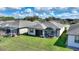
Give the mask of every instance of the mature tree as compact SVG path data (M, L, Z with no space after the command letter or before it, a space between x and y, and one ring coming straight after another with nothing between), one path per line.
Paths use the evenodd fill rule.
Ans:
M34 21L39 19L39 17L37 16L29 16L27 17L26 17L22 20Z
M52 16L44 19L46 20L44 21L56 20L56 18Z
M2 16L1 18L0 16L0 20L6 21L7 20L15 20L15 18L13 17L8 17Z

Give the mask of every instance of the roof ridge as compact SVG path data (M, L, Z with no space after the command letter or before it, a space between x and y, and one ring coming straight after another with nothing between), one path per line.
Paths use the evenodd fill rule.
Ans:
M43 26L45 28L47 28L46 24L45 26L44 23L40 23L42 27Z
M63 26L62 27L64 26L60 23L54 21L50 21L50 23L54 24L56 27L61 28L57 25Z
M51 23L57 27L59 28L60 27L55 24L56 22L55 23L50 21L50 23Z

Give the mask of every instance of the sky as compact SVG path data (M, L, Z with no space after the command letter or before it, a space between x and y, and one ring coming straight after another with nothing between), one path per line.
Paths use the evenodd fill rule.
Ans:
M42 18L45 18L53 16L58 18L67 19L67 18L74 19L79 19L79 8L77 7L0 7L0 16L11 16L17 18L23 18L27 16L38 16Z

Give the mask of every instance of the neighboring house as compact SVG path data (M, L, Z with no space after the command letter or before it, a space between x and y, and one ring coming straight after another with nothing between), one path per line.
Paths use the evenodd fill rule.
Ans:
M48 37L58 37L62 34L65 29L63 25L59 23L57 23L53 21L48 21L50 22L37 22L36 24L29 28L29 30L28 34L37 36Z
M28 29L26 27L27 23L29 26L30 22L28 21L21 21L17 20L15 21L5 21L0 23L0 26L1 30L0 31L5 33L5 34L1 33L1 35L5 35L6 34L11 35L16 34L16 35L21 34L27 33L28 31Z
M68 43L67 43L69 47L72 47L79 48L79 23L77 24L75 24L71 25L69 29L67 35L68 33Z
M19 20L21 21L17 21L19 22L18 29L18 34L21 34L28 33L29 29L29 27L33 26L35 23L30 21L23 20Z
M39 36L44 37L54 37L54 36L58 37L62 34L65 29L63 25L59 23L53 21L43 22L35 21L33 22L24 20L20 20L20 22L18 19L17 21L9 22L5 22L0 24L2 26L0 27L6 29L5 33L6 31L6 33L15 34L22 34L27 33L29 35ZM5 25L5 26L4 27L4 25Z
M19 23L20 22L12 21L5 21L1 22L0 20L0 35L7 35L5 34L10 35L17 34L18 33L17 30Z

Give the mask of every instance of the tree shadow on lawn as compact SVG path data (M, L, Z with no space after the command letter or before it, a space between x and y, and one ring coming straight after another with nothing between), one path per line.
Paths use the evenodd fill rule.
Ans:
M66 32L68 31L65 30L55 43L54 45L56 46L65 47L67 46L67 36Z

